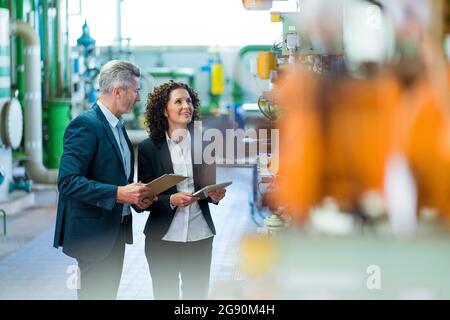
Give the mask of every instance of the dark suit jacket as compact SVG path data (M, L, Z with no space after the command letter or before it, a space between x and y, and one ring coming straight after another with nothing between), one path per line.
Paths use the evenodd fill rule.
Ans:
M174 173L171 159L166 137L159 139L148 138L139 144L138 153L138 180L144 183L147 183L164 174ZM170 195L178 192L175 186L158 195L158 200L153 203L147 210L151 211L144 230L144 234L152 239L162 239L167 232L175 215L176 207L172 210L170 204ZM195 191L207 185L209 181L215 182L215 165L197 164L193 163L193 172ZM210 198L198 201L203 215L212 233L216 234L215 227L209 209L208 203L213 201ZM191 157L193 154L194 140L192 138L191 151Z
M118 186L122 186L132 182L134 170L134 152L125 130L124 134L131 152L131 174L127 178L125 174L121 154L111 128L99 106L95 104L92 108L72 120L65 132L64 139L64 149L59 170L58 183L59 197L54 242L55 247L63 246L63 252L72 257L83 260L94 261L104 259L111 251L119 231L123 204L116 203L116 197ZM132 223L130 220L126 225L126 243L132 243Z

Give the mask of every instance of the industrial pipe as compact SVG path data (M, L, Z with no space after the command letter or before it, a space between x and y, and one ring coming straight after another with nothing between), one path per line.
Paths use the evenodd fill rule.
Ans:
M122 40L121 21L121 4L122 0L116 0L116 36L117 46L120 50L122 44Z
M21 21L14 21L10 27L11 33L21 37L24 41L25 69L25 95L24 99L25 103L24 107L25 135L25 152L28 156L25 167L31 179L36 183L51 184L55 184L57 180L58 170L50 170L45 167L43 163L42 123L42 107L41 84L41 70L40 47L39 36L31 26Z
M190 87L195 87L195 71L191 68L176 67L172 68L164 67L151 67L153 68L148 68L144 70L144 72L154 78L163 78L165 77L173 79L182 78L188 78L188 83Z

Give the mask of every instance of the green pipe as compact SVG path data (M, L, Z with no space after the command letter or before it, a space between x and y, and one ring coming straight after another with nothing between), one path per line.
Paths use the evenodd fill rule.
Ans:
M63 97L70 97L69 73L70 69L70 51L68 45L68 38L66 42L65 35L69 33L67 28L68 20L68 2L65 0L56 0L56 9L55 34L56 46L55 60L57 61L56 65L57 87L57 92L56 97L62 98Z
M46 17L48 8L47 7L47 1L45 0L40 0L38 5L39 9L38 8L39 16L39 24L40 30L39 37L40 35L41 55L41 60L45 62L47 51L46 41L47 29L47 19Z
M42 13L43 35L41 39L41 45L42 49L41 52L46 53L43 55L43 59L45 66L45 79L44 84L45 90L44 101L49 98L61 97L63 96L64 78L62 75L62 71L64 67L64 61L64 57L58 57L58 47L60 44L60 40L58 34L58 21L60 12L56 12L60 9L56 2L42 1ZM55 15L49 15L49 11L54 11Z
M41 23L42 33L40 34L41 54L41 58L44 63L44 68L43 91L43 101L50 97L51 87L51 79L52 79L51 75L50 62L52 58L52 54L49 52L48 43L49 31L48 20L49 22L48 15L48 11L49 9L47 0L42 0L39 4L43 7L40 11L41 17L40 21Z
M2 212L3 218L3 234L6 235L7 233L7 227L6 222L7 224L7 218L6 211L2 209L0 209L1 214Z
M48 121L48 132L47 157L48 167L51 169L58 169L60 161L63 151L63 140L64 132L70 121L70 111L71 103L70 99L51 99L47 101Z
M233 87L232 91L233 101L235 104L242 104L244 99L244 93L241 86L240 85L237 81L233 80Z
M9 7L8 0L0 0L0 8L9 9Z
M271 51L273 47L272 45L248 45L244 47L242 47L239 51L239 59L242 59L244 55L245 55L250 52L269 51Z
M147 69L146 72L148 74L155 78L163 78L165 77L174 79L181 78L187 78L189 83L190 88L195 88L195 75L194 71L188 70L185 69L187 68L161 68L159 69Z
M210 107L213 108L219 108L220 104L220 102L221 96L219 95L215 95L211 94L210 97Z

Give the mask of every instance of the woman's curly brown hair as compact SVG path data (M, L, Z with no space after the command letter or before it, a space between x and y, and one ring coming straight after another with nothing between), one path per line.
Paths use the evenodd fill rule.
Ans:
M160 139L165 137L165 133L168 129L168 121L164 113L168 104L171 92L176 89L183 89L187 90L191 98L193 106L193 114L192 121L199 119L199 111L200 101L197 93L187 85L187 84L170 80L170 81L162 84L154 88L154 90L148 94L147 98L145 116L145 124L150 136L154 139Z

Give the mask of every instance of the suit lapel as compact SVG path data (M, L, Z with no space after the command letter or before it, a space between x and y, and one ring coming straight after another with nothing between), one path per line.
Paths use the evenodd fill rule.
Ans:
M100 108L96 103L94 107L98 117L101 121L104 128L106 132L107 136L112 144L115 151L123 168L124 168L124 164L123 162L121 153L118 145L114 135L109 124ZM124 174L125 176L125 170L123 170ZM128 176L127 179L128 181Z
M131 157L130 167L131 167L130 173L130 177L128 177L129 182L131 178L132 181L134 174L134 149L132 144L128 136L125 128L123 128L123 133L128 146L130 151Z
M173 174L174 172L171 158L169 148L168 150L168 145L165 137L163 138L154 140L154 142L159 151L158 157L160 161L162 169L162 174ZM165 191L168 192L174 193L178 192L176 185Z
M168 145L165 137L160 139L155 140L155 144L160 151L160 157L159 157L163 170L164 173L174 173L172 162L169 149L168 150Z

